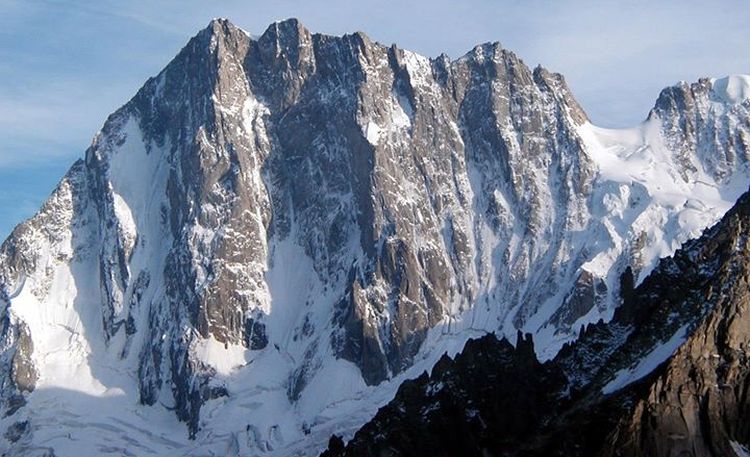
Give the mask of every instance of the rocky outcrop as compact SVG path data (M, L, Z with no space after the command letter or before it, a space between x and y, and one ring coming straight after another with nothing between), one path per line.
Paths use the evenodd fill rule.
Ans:
M328 457L343 455L369 456L390 455L418 456L425 455L483 455L483 451L517 448L533 437L540 424L551 421L566 381L563 372L557 367L540 363L536 358L531 337L519 333L516 349L505 339L499 340L491 334L476 340L470 340L462 352L453 359L447 356L440 359L429 376L426 372L421 376L401 385L394 400L379 410L374 419L360 430L348 446L336 448L336 437L323 456Z

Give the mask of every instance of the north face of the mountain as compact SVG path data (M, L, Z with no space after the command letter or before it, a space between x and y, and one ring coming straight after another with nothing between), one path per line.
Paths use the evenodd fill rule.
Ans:
M214 20L104 125L83 159L75 164L37 215L16 228L0 249L0 375L6 427L15 450L47 446L61 455L83 441L92 454L134 438L153 452L184 454L186 448L207 453L226 445L241 452L307 452L339 429L354 430L390 398L400 380L432 366L446 349L455 353L468 338L492 331L513 337L519 329L534 335L537 351L549 358L585 324L611 318L622 296L621 277L628 270L637 285L659 260L721 217L747 186L748 110L741 76L666 89L646 123L629 130L606 130L591 125L560 76L539 67L533 70L497 43L482 44L456 60L426 57L373 42L361 32L338 37L310 33L296 19L276 23L254 38L225 20ZM100 424L98 435L74 426L84 421ZM157 416L167 436L148 430ZM174 415L189 425L184 441ZM103 412L109 408L122 412L117 421ZM58 429L71 430L71 441L59 436Z
M749 414L750 361L748 357L750 317L747 310L750 297L750 194L745 194L721 222L662 262L637 288L629 292L611 322L593 324L582 330L578 341L564 347L553 361L538 362L530 335L519 334L515 348L506 340L490 335L472 341L453 359L445 355L428 374L402 384L395 397L345 445L339 437L332 438L324 457L392 455L396 456L443 455L491 456L500 455L537 456L743 456L750 441Z

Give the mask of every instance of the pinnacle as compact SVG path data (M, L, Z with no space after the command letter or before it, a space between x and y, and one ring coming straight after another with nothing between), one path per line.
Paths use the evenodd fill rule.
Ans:
M309 35L309 32L299 20L295 18L290 18L281 21L277 21L271 24L261 36L261 40L271 38L285 41L284 39L288 37L296 41L300 36Z
M204 30L213 35L222 35L242 30L226 18L213 18Z

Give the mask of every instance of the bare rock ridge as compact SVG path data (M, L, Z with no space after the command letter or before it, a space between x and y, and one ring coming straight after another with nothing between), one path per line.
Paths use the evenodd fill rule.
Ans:
M256 38L220 18L194 36L160 74L148 80L132 99L109 117L81 161L76 162L38 213L15 229L0 250L0 401L13 452L22 455L101 453L133 442L159 455L207 454L230 448L239 454L314 455L333 432L353 432L391 397L400 381L431 367L445 350L456 353L469 338L495 331L498 335L532 334L540 357L551 358L587 324L611 319L621 302L663 258L721 218L750 183L748 164L749 106L740 76L666 88L646 121L633 129L611 130L593 127L560 75L538 67L533 70L497 43L481 44L454 61L445 56L430 59L394 46L384 46L359 33L338 37L311 33L295 19L275 23ZM188 424L184 440L150 431L154 420L170 431L175 417ZM94 398L121 412L115 420L100 407L89 407ZM101 425L94 435L69 418Z
M750 442L748 385L750 381L748 299L750 194L745 194L721 222L662 262L625 300L611 322L588 325L577 341L564 347L553 361L538 362L530 336L519 333L515 349L507 340L490 335L469 342L455 358L444 356L428 374L402 384L393 400L355 434L346 447L339 437L333 437L324 456L419 456L423 455L510 456L743 456Z

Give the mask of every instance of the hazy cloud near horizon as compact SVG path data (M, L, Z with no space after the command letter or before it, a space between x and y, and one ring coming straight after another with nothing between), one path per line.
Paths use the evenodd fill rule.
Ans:
M455 58L482 42L499 41L533 66L539 63L564 75L578 99L595 124L612 127L633 126L645 117L661 89L678 81L737 73L750 73L750 5L745 1L533 1L524 2L480 0L469 1L423 0L408 2L389 0L346 1L342 0L318 1L284 0L207 2L194 0L168 1L113 1L0 0L0 181L0 237L6 236L12 226L32 214L73 160L81 155L107 115L128 100L148 77L158 73L186 42L213 17L225 17L249 32L259 35L272 21L297 16L311 31L336 34L362 30L375 40L434 56L444 52ZM15 206L5 205L12 195Z

